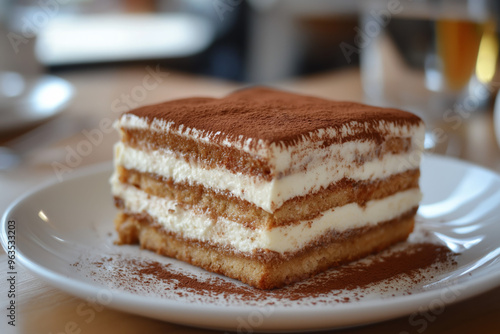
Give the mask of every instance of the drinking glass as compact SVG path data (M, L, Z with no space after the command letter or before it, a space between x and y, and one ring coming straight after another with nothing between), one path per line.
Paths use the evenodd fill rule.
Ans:
M443 122L453 129L457 128L475 112L485 106L493 89L498 53L498 41L496 29L496 5L494 1L484 0L395 0L383 1L372 0L363 3L361 18L355 41L360 52L362 81L367 103L383 106L400 108L417 114L427 123L426 148L432 148L439 141L445 138L443 129L437 125Z

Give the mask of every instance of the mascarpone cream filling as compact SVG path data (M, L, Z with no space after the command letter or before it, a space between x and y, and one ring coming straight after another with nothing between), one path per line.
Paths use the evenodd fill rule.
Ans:
M309 163L306 170L299 170L293 173L267 181L259 177L240 173L235 173L223 168L207 169L193 161L187 162L182 158L177 158L175 154L167 150L161 150L143 151L127 146L120 142L115 145L115 164L144 173L152 173L169 178L173 178L177 182L186 182L190 184L197 184L216 190L228 191L232 194L257 206L268 212L272 213L288 200L298 196L302 196L316 192L344 178L355 180L368 180L381 179L419 167L420 155L412 151L401 155L386 154L380 159L375 159L361 163L357 162L360 153L375 149L377 145L373 142L352 142L336 145L331 145L328 152L317 152L324 157Z
M392 195L383 199L369 201L363 208L356 203L352 203L326 211L316 219L304 221L292 225L273 228L269 230L265 229L251 229L223 217L219 217L216 221L201 213L183 209L174 201L150 195L141 190L129 185L120 183L116 174L111 179L113 195L121 198L124 202L125 210L131 213L146 213L153 218L167 230L179 234L185 238L218 244L224 246L230 246L241 252L252 252L256 250L269 250L281 253L298 251L306 245L327 233L335 231L341 232L351 228L358 228L372 225L393 219L407 212L418 205L422 195L418 189L412 189Z
M175 123L160 119L148 120L132 114L125 114L115 122L115 126L118 130L122 127L126 128L147 130L153 133L173 133L184 137L211 144L217 142L224 146L235 148L267 160L276 172L282 172L288 169L290 165L297 165L298 160L310 161L317 157L318 151L322 151L325 142L334 139L363 135L369 128L373 128L385 137L397 137L412 138L412 147L422 150L425 133L424 123L418 125L400 124L382 120L375 123L351 121L338 128L321 128L299 138L291 146L279 142L268 143L261 139L239 137L235 138L226 135L220 131L212 132L188 127L181 124L176 128Z

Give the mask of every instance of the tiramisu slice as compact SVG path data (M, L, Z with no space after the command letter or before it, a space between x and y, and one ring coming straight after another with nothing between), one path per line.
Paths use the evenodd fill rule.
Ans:
M414 217L421 198L419 187L419 165L424 136L423 122L415 115L398 110L378 108L350 102L336 102L263 88L253 88L236 92L222 99L206 98L188 98L140 108L123 114L116 124L122 140L115 145L115 169L111 182L116 205L120 211L115 222L121 244L139 243L142 247L236 279L258 288L267 289L278 287L306 278L329 268L383 249L406 238L413 229Z

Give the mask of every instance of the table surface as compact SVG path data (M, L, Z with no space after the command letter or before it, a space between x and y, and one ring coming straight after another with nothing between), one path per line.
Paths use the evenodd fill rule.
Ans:
M18 268L16 301L17 309L16 327L7 326L5 318L8 286L6 279L7 271L7 258L5 253L0 253L0 270L2 274L0 281L0 314L0 333L68 333L68 323L75 323L81 333L135 333L139 332L202 333L210 331L182 326L150 319L105 308L97 313L94 319L89 323L81 320L76 313L77 307L86 301L62 292L38 279L24 268ZM240 86L238 84L207 78L197 77L165 70L157 78L158 85L141 97L141 101L131 100L130 96L136 87L142 87L144 79L153 68L135 66L123 69L89 71L63 74L62 76L74 85L76 94L70 106L64 111L62 116L84 123L86 129L98 128L101 119L115 119L119 113L114 111L116 104L143 105L175 98L200 95L209 96L222 96ZM467 333L473 332L488 333L498 332L500 326L500 287L481 295L447 307L443 313L436 317L429 318L425 327L412 325L408 316L380 323L342 331L348 333ZM21 194L40 183L57 177L51 164L55 161L64 162L68 147L73 147L86 137L81 131L69 137L59 140L50 146L38 149L28 156L25 164L11 171L0 173L0 212L4 212L9 203ZM437 149L439 153L450 154L500 172L500 151L495 141L491 111L475 114L458 128L453 130L449 145ZM277 83L275 86L332 99L362 101L363 97L358 70L346 70ZM74 169L110 160L112 156L112 147L118 136L114 134L105 134L102 142L94 146L90 154L83 158ZM0 142L6 142L5 136Z

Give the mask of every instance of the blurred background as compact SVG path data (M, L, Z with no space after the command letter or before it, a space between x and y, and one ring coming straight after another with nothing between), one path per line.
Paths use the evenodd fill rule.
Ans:
M10 37L3 33L3 49L13 45L23 59L10 59L10 66L25 71L42 71L56 73L71 70L84 70L89 67L126 65L132 62L152 62L166 67L188 72L244 82L266 82L293 76L304 75L347 66L358 66L359 54L346 59L338 45L343 41L352 41L356 33L354 27L358 24L360 2L340 0L299 1L265 0L112 0L108 1L86 0L15 1L1 0L3 28L12 33Z
M433 36L439 28L439 19L462 21L461 39L459 43L470 45L470 59L475 58L473 50L480 37L467 36L467 23L473 23L476 30L490 29L496 32L496 27L485 27L497 17L498 7L494 1L453 1L391 0L385 1L313 0L309 1L293 0L113 0L106 1L87 0L0 0L0 8L3 31L1 69L13 68L26 72L44 72L57 73L100 66L116 66L146 61L187 72L250 83L267 82L294 76L301 76L344 67L359 65L361 49L355 39L361 30L361 40L377 32L364 29L362 20L370 19L370 9L375 13L386 10L391 16L387 24L381 20L379 26L389 34L400 52L413 54L406 58L411 66L421 66L430 50L427 44L440 42Z

